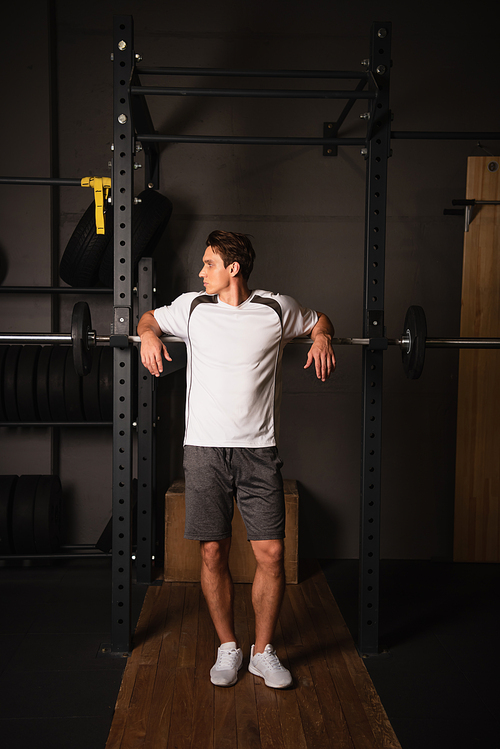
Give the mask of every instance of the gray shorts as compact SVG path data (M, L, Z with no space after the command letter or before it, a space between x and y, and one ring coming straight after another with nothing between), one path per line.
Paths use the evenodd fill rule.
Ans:
M261 540L282 539L285 535L285 505L281 471L282 463L276 447L262 448L225 448L188 446L184 447L185 499L186 509L185 538L204 541L220 540L230 537L235 498L246 527L248 540Z

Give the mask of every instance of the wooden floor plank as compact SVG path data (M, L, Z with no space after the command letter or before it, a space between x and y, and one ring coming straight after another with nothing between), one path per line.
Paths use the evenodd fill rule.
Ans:
M205 600L200 587L199 592L199 606L196 663L195 671L194 698L195 709L193 714L192 749L214 749L214 703L215 697L214 692L215 688L211 683L209 676L210 669L215 662L216 642L216 635Z
M135 633L132 653L128 660L126 668L126 678L123 678L116 704L112 725L105 749L119 749L125 732L129 709L137 678L144 648L152 648L155 641L152 631L156 628L151 627L151 621L159 617L163 623L164 615L164 600L168 599L169 585L164 590L162 586L150 586L146 594ZM158 600L161 596L163 599L159 605Z
M252 587L248 584L237 586L235 594L235 627L240 646L244 654L244 659L238 682L235 688L235 698L237 745L242 746L246 749L260 749L261 745L253 676L248 671L248 662L251 644L253 643L253 612L249 593Z
M119 693L106 749L282 749L401 749L396 737L324 577L317 564L300 584L287 586L274 644L284 665L291 669L295 682L289 690L268 689L262 680L247 672L249 651L254 638L254 619L250 584L237 584L235 592L235 625L245 659L235 688L216 688L210 683L209 672L215 660L218 642L199 583L164 583L148 590L134 639L134 650L128 661Z
M294 679L294 686L289 689L275 691L279 713L283 743L286 749L308 749L297 696L297 683ZM288 596L285 595L284 603L277 628L276 646L279 650L280 659L285 667L290 669L291 665L289 661L287 649L287 636L290 632L294 632L294 641L297 636L298 629L295 625L295 618L286 603L290 606ZM292 619L294 624L285 631L283 629L283 622L291 623Z
M262 679L251 674L247 671L245 677L253 686L261 749L285 749L281 734L281 722L275 692L265 686ZM252 600L252 586L242 584L237 587L241 589L245 597L249 643L254 644L254 628L255 624ZM248 651L247 658L250 656Z
M357 651L348 629L335 601L323 573L319 570L309 579L316 589L322 604L325 620L329 622L334 632L345 662L358 693L366 715L379 746L385 749L401 749L400 744L379 698L364 664Z
M172 707L176 678L176 668L182 624L186 586L172 583L169 596L168 606L165 612L165 618L157 669L144 744L144 749L162 749L168 745Z
M199 597L199 585L191 583L184 584L185 594L176 665L176 673L167 749L190 749L192 737L194 704L194 692L196 649L196 637L198 629Z
M380 746L375 736L365 711L365 707L347 665L342 649L337 640L329 620L326 616L312 579L310 577L295 594L302 599L303 603L299 601L298 605L308 611L310 615L310 620L307 624L307 640L314 648L323 653L336 686L337 694L342 696L342 708L354 746L358 749L373 749Z

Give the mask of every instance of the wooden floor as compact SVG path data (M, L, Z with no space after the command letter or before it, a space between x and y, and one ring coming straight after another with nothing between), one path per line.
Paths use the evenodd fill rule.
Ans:
M106 749L133 749L140 747L151 749L327 749L401 749L398 741L320 568L313 568L305 582L287 587L274 645L282 661L292 672L295 684L287 690L272 690L246 670L253 633L253 616L250 584L236 584L236 629L245 657L237 685L231 688L214 688L209 679L209 671L215 660L218 642L198 583L165 583L149 587L135 634L134 649L125 670Z

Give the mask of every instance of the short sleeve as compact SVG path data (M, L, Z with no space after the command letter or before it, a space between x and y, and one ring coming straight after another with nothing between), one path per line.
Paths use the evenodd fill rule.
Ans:
M305 336L310 333L318 320L317 312L311 309L304 307L297 301L291 297L279 295L278 299L283 312L283 336L286 341L292 340L293 338Z
M186 339L190 309L193 299L197 297L199 293L193 292L188 292L176 298L170 305L157 308L154 312L154 316L163 333Z

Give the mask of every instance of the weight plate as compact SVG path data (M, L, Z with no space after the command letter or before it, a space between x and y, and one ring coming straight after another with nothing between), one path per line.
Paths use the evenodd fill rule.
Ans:
M82 378L83 406L86 420L91 422L100 421L102 420L99 402L99 370L101 354L103 350L101 346L93 350L92 355L92 365L89 373L86 377Z
M83 409L82 392L82 382L83 378L76 373L72 356L68 355L66 358L64 384L64 394L66 415L69 421L85 421Z
M92 362L91 351L89 345L89 333L92 328L90 310L89 305L83 301L76 303L73 309L71 333L72 337L73 357L75 370L79 376L86 376L90 370Z
M17 406L20 420L26 422L33 422L38 420L36 389L37 381L37 364L41 349L41 346L36 345L24 345L19 357L17 373Z
M60 545L61 527L61 506L62 490L59 476L41 475L36 490L34 506L34 536L36 553L43 554L50 554L58 551ZM73 367L71 357L67 357Z
M40 478L40 475L24 475L19 477L16 485L12 510L12 535L14 550L16 554L35 554L36 550L34 532L34 508L37 485Z
M15 489L17 482L19 476L7 475L2 475L0 478L0 554L10 554L14 553L14 547L12 537L12 511Z
M48 386L49 403L52 420L56 422L62 422L67 420L64 392L64 386L66 359L70 350L68 346L59 346L55 346L50 360Z
M4 365L9 346L3 344L0 348L0 383L3 383L4 379ZM4 404L3 387L0 386L0 422L5 422L7 419Z
M18 360L23 346L18 345L13 345L8 347L4 365L3 388L4 404L6 416L6 420L12 422L19 422L19 415L17 407L17 398L16 394L17 388L17 378Z
M418 379L422 372L425 360L425 352L427 333L426 317L423 308L415 305L408 308L405 319L403 336L409 336L410 340L410 348L409 353L402 348L402 356L403 366L406 376L410 379Z
M104 347L101 354L99 372L99 398L101 415L103 421L113 421L113 349L110 347Z
M37 382L36 387L37 407L40 421L44 422L48 422L52 421L49 400L49 381L50 361L55 348L51 346L43 346L38 359L37 370Z

